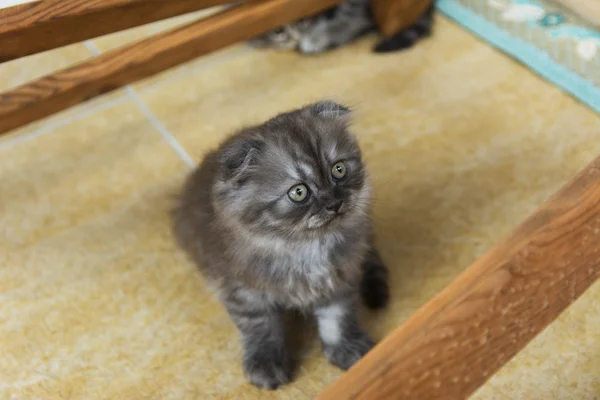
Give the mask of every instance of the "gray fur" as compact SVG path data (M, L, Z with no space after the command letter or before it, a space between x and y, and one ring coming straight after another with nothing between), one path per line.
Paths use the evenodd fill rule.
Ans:
M319 53L348 43L367 31L374 29L375 25L370 15L369 0L348 0L328 11L278 28L262 35L250 41L251 46L262 48L266 47L290 50L297 50L301 53L308 54Z
M370 14L369 7L369 0L346 0L337 7L330 17L323 15L314 18L312 25L300 38L298 44L298 51L305 54L310 54L319 53L349 43L364 33L374 29L375 26Z
M282 311L293 309L316 314L325 354L333 364L347 369L372 347L372 342L358 324L356 312L361 293L368 306L381 307L387 302L387 271L371 245L369 213L371 190L356 140L347 128L350 109L327 100L277 116L263 124L241 130L223 143L216 151L209 153L188 180L173 215L174 231L179 244L191 256L221 299L241 334L244 350L243 366L247 379L256 386L273 389L292 380L292 358L283 332ZM305 184L311 192L303 203L293 203L287 192L298 184ZM339 161L343 162L347 172L342 180L335 181L331 168Z
M310 18L305 18L290 24L285 25L264 34L249 41L250 45L257 48L273 48L289 50L294 50L298 48L298 44L302 37L310 32L314 23L314 20Z
M312 17L303 19L268 32L250 41L251 46L262 48L269 48L289 50L296 50L303 54L315 54L348 44L363 34L375 29L375 23L370 12L370 0L347 0L336 7ZM386 52L402 50L411 47L422 38L430 35L433 23L433 18L434 4L412 25L388 38L385 38L373 48L375 52Z

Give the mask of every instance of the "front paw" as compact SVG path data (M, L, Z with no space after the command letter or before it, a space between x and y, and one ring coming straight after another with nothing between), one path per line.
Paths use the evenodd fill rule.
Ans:
M249 382L258 387L264 389L273 390L284 384L289 383L292 379L292 362L287 352L268 348L266 349L259 349L245 356L244 361L244 372L246 377Z
M324 352L330 362L335 365L345 370L349 369L353 365L374 347L374 343L365 332L359 331L345 338L334 345L324 345Z

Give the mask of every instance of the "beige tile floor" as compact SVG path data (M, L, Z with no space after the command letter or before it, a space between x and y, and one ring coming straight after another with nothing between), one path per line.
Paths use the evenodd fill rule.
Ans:
M311 327L306 327L306 344L298 350L302 357L296 381L276 392L263 393L245 384L238 361L240 350L236 332L218 302L205 289L200 275L175 247L169 232L167 213L173 197L191 165L232 130L324 96L349 103L356 108L355 124L376 189L375 217L379 246L392 271L393 299L388 311L364 316L369 331L378 339L389 333L524 218L600 152L600 118L583 105L440 16L435 36L409 52L383 56L370 53L373 37L320 57L305 58L292 54L253 51L240 44L27 127L0 138L0 399L204 399L313 398L342 372L324 362ZM482 388L474 399L600 399L600 285L596 285ZM0 66L0 84L4 89L110 47L100 39Z

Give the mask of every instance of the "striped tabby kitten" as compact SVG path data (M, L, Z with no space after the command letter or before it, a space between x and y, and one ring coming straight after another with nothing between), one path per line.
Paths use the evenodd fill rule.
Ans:
M215 289L240 333L244 349L243 366L247 379L257 387L273 389L292 380L293 364L282 322L282 311L299 310L316 316L324 353L330 362L344 369L349 368L373 347L373 342L359 324L356 313L360 298L373 309L386 306L388 298L387 270L372 245L369 209L371 190L356 139L347 129L349 109L336 103L325 101L279 115L261 125L241 130L208 155L188 180L173 215L174 233L182 247L197 264L207 280Z
M291 24L278 28L250 41L251 46L262 48L271 48L291 50L296 50L304 54L311 54L323 52L349 43L363 34L375 29L375 25L371 15L369 0L348 0L336 7L310 18L306 18ZM433 23L434 3L426 11L413 25L389 38L382 41L374 48L374 52L389 52L409 48L422 38L430 35Z

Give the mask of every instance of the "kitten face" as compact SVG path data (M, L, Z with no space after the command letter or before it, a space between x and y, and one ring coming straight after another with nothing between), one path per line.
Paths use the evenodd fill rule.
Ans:
M250 129L231 139L223 149L224 174L217 191L223 214L235 219L237 225L252 232L289 237L333 231L344 221L367 214L369 190L359 148L354 137L347 130L348 109L331 102L322 102L288 113L277 116L263 125Z
M249 41L252 46L260 48L273 48L289 50L293 50L297 48L303 34L307 32L313 24L312 20L308 19L302 19L302 20L275 29Z

